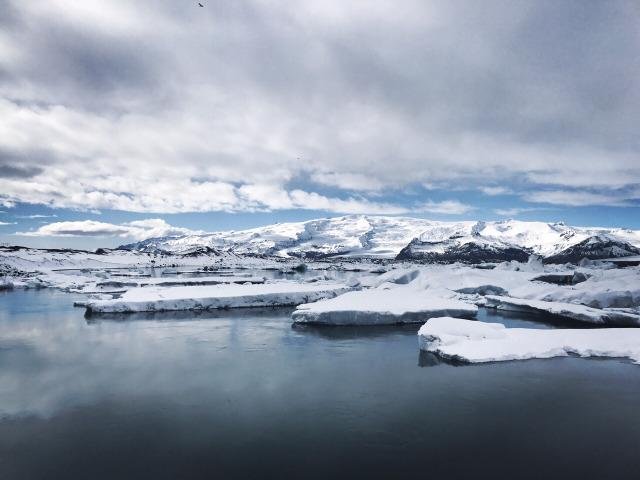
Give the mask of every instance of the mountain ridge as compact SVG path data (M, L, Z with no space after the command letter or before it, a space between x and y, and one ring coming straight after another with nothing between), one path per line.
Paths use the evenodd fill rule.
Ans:
M118 247L123 250L130 250L150 253L185 254L207 248L213 255L217 252L251 255L309 258L359 257L413 260L446 263L461 261L467 263L480 263L484 261L523 260L533 253L557 263L576 260L581 255L592 259L640 254L640 231L615 228L572 227L563 223L527 222L517 220L444 222L408 217L397 217L366 215L348 215L339 217L317 219L300 222L280 223L248 229L152 238Z

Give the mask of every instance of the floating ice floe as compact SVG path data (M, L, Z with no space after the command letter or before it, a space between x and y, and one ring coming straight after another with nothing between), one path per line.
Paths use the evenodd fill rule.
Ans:
M640 328L565 329L538 329L506 328L501 324L480 322L448 317L429 319L420 329L418 333L420 349L434 353L443 358L459 361L473 363L555 357L573 355L588 357L628 358L636 363L640 363Z
M360 285L367 287L377 287L387 283L403 285L410 283L416 279L421 273L423 269L412 267L414 268L397 268L380 275L367 276L360 278Z
M108 300L113 298L113 295L109 294L103 294L97 293L99 294L94 294L90 295L87 299L83 300L77 300L73 302L74 307L86 307L88 303L89 303L96 300Z
M138 278L151 277L151 273L137 272L125 272L115 271L110 274L114 277L123 277Z
M612 325L621 326L636 326L640 325L640 315L630 312L613 309L599 309L577 304L562 302L556 302L489 295L485 297L486 299L486 306L490 308L496 308L500 310L505 310L536 313L544 313L572 320L594 324Z
M340 325L368 325L410 323L419 323L431 317L448 315L471 318L477 314L477 307L454 298L452 292L429 290L416 290L404 287L389 289L377 289L349 292L335 298L299 306L292 315L294 322L299 323L306 323Z
M505 294L502 292L510 292L514 287L524 284L531 284L530 280L540 273L515 270L486 270L460 265L431 265L420 268L420 274L410 283L417 288L444 288L464 294Z
M206 277L186 278L170 278L158 277L146 278L139 280L135 279L119 280L109 280L96 283L96 287L133 287L156 286L193 286L212 285L234 283L249 283L258 284L266 282L264 277L228 276L210 276Z
M559 272L545 273L531 279L531 281L539 281L541 282L559 285L574 285L585 281L589 278L585 273L576 271L567 271L565 272Z
M640 268L628 268L615 270L591 269L584 269L584 274L590 278L575 285L558 287L551 285L545 285L538 283L523 283L509 290L511 296L521 298L528 298L549 301L577 303L596 308L640 308ZM581 270L575 273L583 273Z
M278 283L241 285L231 284L205 286L173 287L168 288L155 286L135 288L129 290L118 299L87 302L87 312L129 312L220 309L250 307L292 306L336 296L351 289L344 284L306 284L287 282Z

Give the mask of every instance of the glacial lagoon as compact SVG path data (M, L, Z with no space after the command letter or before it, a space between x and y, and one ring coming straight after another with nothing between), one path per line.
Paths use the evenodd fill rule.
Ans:
M566 358L456 366L419 351L416 334L419 325L368 327L292 326L290 308L140 314L85 317L83 309L71 306L76 296L52 289L0 291L0 477L4 479L59 478L331 478L336 476L394 478L639 478L640 416L637 411L640 394L640 368L625 360ZM510 327L554 328L532 316L480 309L478 320L503 323Z

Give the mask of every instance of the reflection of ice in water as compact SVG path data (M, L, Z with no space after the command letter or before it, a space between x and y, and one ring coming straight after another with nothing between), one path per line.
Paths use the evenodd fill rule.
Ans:
M290 332L290 309L192 314L113 316L87 322L82 318L82 312L69 306L69 295L48 291L17 291L5 297L0 319L0 414L9 415L32 413L48 416L59 409L80 405L113 395L167 393L196 387L207 372L215 368L218 377L226 364L242 353L271 348Z

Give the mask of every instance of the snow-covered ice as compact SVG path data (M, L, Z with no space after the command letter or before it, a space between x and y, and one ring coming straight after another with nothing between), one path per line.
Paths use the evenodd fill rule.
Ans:
M87 312L128 312L219 309L251 307L292 306L336 296L351 289L344 284L306 284L290 282L280 282L276 283L240 285L232 284L200 286L159 287L155 286L135 288L129 290L117 299L92 301L87 304Z
M562 286L546 285L539 282L534 283L530 282L520 283L509 290L509 295L513 297L562 302L577 303L596 308L640 308L640 268L610 269L594 269L578 269L575 274L581 273L588 277L585 281L569 286Z
M573 355L588 357L628 358L636 363L640 363L640 329L632 328L572 329L538 329L506 328L501 324L480 322L448 317L440 317L428 320L420 329L418 333L420 349L437 354L443 358L473 363L555 357Z
M389 289L375 289L349 292L334 298L308 304L300 305L292 315L294 322L339 325L365 325L411 323L418 323L435 316L452 315L470 318L475 316L477 312L477 307L454 298L453 292L430 290L416 290L404 287Z
M503 296L488 295L486 298L486 306L492 308L503 310L537 313L543 313L582 322L595 324L625 326L640 326L640 315L630 312L613 309L598 309L582 305L563 302L556 302L515 298Z
M98 287L132 287L155 286L191 286L212 285L234 283L246 283L259 284L265 282L265 278L256 276L246 277L248 276L209 276L205 277L185 278L184 277L178 278L151 277L138 280L134 278L123 280L108 280L99 282L95 285Z

